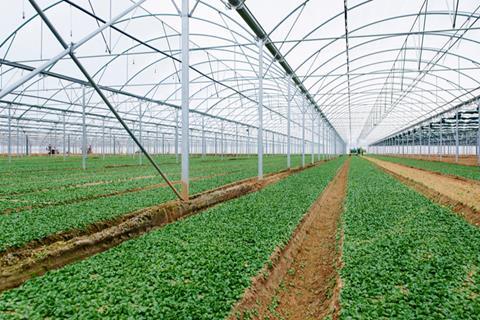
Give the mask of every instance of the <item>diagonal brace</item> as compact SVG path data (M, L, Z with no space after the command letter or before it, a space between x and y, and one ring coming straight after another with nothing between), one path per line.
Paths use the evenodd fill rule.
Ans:
M180 200L184 200L183 199L180 194L160 168L155 162L151 156L132 132L108 100L99 87L75 55L72 50L69 50L69 54L71 58L103 101L114 115L130 136L145 155L150 162L161 176L176 195ZM45 14L35 1L36 0L28 0L34 8L64 49L70 48L68 45L58 32Z

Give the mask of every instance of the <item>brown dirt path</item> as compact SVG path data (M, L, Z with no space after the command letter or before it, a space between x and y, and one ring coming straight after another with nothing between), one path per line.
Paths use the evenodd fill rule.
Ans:
M338 272L341 265L341 234L338 229L340 225L340 217L343 211L343 204L346 192L349 162L347 161L327 187L311 207L295 231L291 239L285 248L274 253L271 258L273 266L265 266L258 276L253 279L252 285L244 294L243 298L234 308L231 313L230 319L320 319L330 316L334 319L338 318L339 304L339 294L341 283Z
M430 155L432 156L424 155L406 155L404 156L387 154L387 156L389 156L401 158L406 158L422 160L439 162L443 162L463 165L468 166L478 166L478 161L476 156L474 155L464 156L465 155L459 156L458 162L456 161L455 156L445 155L444 154L441 158L437 155Z
M447 176L414 168L399 164L367 157L365 158L377 165L386 172L433 200L441 204L451 207L456 212L463 216L467 221L475 225L480 226L480 184L468 181L457 179Z

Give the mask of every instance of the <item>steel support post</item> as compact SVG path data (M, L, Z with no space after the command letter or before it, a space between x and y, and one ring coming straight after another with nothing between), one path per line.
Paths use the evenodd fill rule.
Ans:
M259 85L258 92L258 126L257 133L258 171L258 179L263 179L263 76L264 78L263 69L264 42L263 40L258 40L259 57L258 78Z
M275 155L275 134L276 133L272 132L272 142L271 147L272 145L271 151L272 155Z
M174 144L175 142L174 149L176 161L178 164L179 160L179 147L178 149L179 141L179 112L177 108L176 113L176 120L175 131L175 135Z
M82 86L82 168L85 170L87 166L86 164L87 154L87 147L86 126L86 93L85 86Z
M288 76L287 79L288 83L287 94L287 168L290 169L291 167L291 108L292 94L291 89L292 83L291 85L292 80L290 76Z
M239 142L238 127L238 123L236 123L235 132L236 137L235 139L236 155L238 158L239 152Z
M189 0L182 0L181 19L182 28L181 37L182 70L181 75L182 89L181 87L182 101L182 156L181 171L182 191L182 195L185 201L189 198L189 88L190 84L189 71L190 64L189 59L190 55L189 48Z
M327 159L326 154L326 123L322 121L322 139L323 141L322 146L323 160L325 160Z
M202 115L202 149L202 158L205 159L206 157L206 144L205 127L205 116Z
M423 141L423 129L421 129L422 131L420 133L419 139L420 143L419 148L419 154L421 158L422 154L423 149L422 151Z
M8 104L8 161L11 162L12 158L12 143L11 138L12 140L11 127L11 117L12 119L11 112L11 108L12 108L11 104Z
M28 135L25 135L25 152L26 156L28 156L30 152L29 151L29 140Z
M429 124L428 129L428 149L427 154L428 152L428 157L430 157L431 153L431 124Z
M180 194L155 162L148 152L145 152L144 148L135 136L130 130L127 125L123 120L115 109L111 104L90 75L77 58L74 53L49 20L41 9L34 0L28 0L48 27L55 37L66 51L68 48L68 53L73 61L85 77L89 83L95 90L102 100L127 132L139 147L143 151L150 162L154 166L156 170L166 182L171 189L177 196L177 197L181 198Z
M19 120L17 117L16 126L16 153L17 159L20 155L20 135L19 124ZM56 129L55 131L55 136L56 134ZM56 125L55 126L56 128Z
M442 130L443 126L443 120L440 121L439 136L439 147L438 151L440 160L442 158L443 148L442 143L443 145L443 134Z
M143 144L143 134L142 115L142 105L140 102L139 107L139 120L138 118L139 124L139 140L140 144ZM142 165L143 163L143 157L142 152L143 151L139 150L139 164Z
M458 163L459 157L459 114L458 110L456 110L456 114L455 121L456 119L455 136L455 141L456 145L455 154L455 162Z
M320 146L321 148L321 137L320 133L321 123L321 118L322 117L318 116L317 135L317 161L321 160L320 159L321 153Z
M312 113L312 117L311 134L311 163L313 164L315 161L314 142L314 126L315 120Z
M247 128L247 147L246 145L247 149L247 156L250 157L251 148L250 133L250 128Z
M103 117L102 120L102 159L105 160L105 117Z
M224 145L225 147L224 140L224 124L225 123L221 122L221 126L220 141L220 151L222 161L224 157Z
M162 132L162 155L165 155L166 154L165 143L165 133Z
M62 146L63 160L66 160L66 120L65 113L67 112L63 112L62 123L63 121L63 133Z
M305 111L305 100L303 96L302 98L302 111L301 109L302 115L302 167L306 166L305 165L305 116L306 118Z
M154 153L158 156L160 152L158 151L160 150L159 145L160 141L159 136L159 126L158 123L155 127L156 129L155 134Z
M480 100L478 101L477 102L477 120L478 124L477 129L477 162L480 167Z

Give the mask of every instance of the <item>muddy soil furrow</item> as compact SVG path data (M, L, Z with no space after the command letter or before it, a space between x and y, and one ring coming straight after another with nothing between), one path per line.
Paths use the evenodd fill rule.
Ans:
M20 248L10 248L0 254L0 292L20 285L27 280L35 276L41 275L48 271L88 257L113 247L125 241L139 236L156 228L199 212L217 204L257 191L294 173L312 167L308 165L304 168L296 168L267 175L260 181L255 178L246 179L195 195L191 200L186 202L172 201L153 207L143 209L110 221L96 223L84 230L74 230L52 235L46 238L32 242Z
M282 249L277 249L271 257L272 264L264 267L257 277L253 279L251 287L244 293L243 297L231 312L230 319L320 319L329 315L336 319L339 311L339 295L341 283L338 271L341 266L341 245L342 239L340 227L340 217L343 211L343 204L346 193L349 161L347 161L324 191L315 202L297 227L287 245Z
M403 165L367 157L365 158L377 165L380 169L396 178L405 184L424 195L430 199L442 205L449 207L473 225L480 226L480 184L467 180L459 179L433 173L426 170L422 170Z

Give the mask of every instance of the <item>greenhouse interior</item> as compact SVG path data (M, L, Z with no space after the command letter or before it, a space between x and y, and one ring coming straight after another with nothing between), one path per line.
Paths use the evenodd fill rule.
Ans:
M288 0L10 0L0 4L0 319L480 319L480 2L476 0Z

